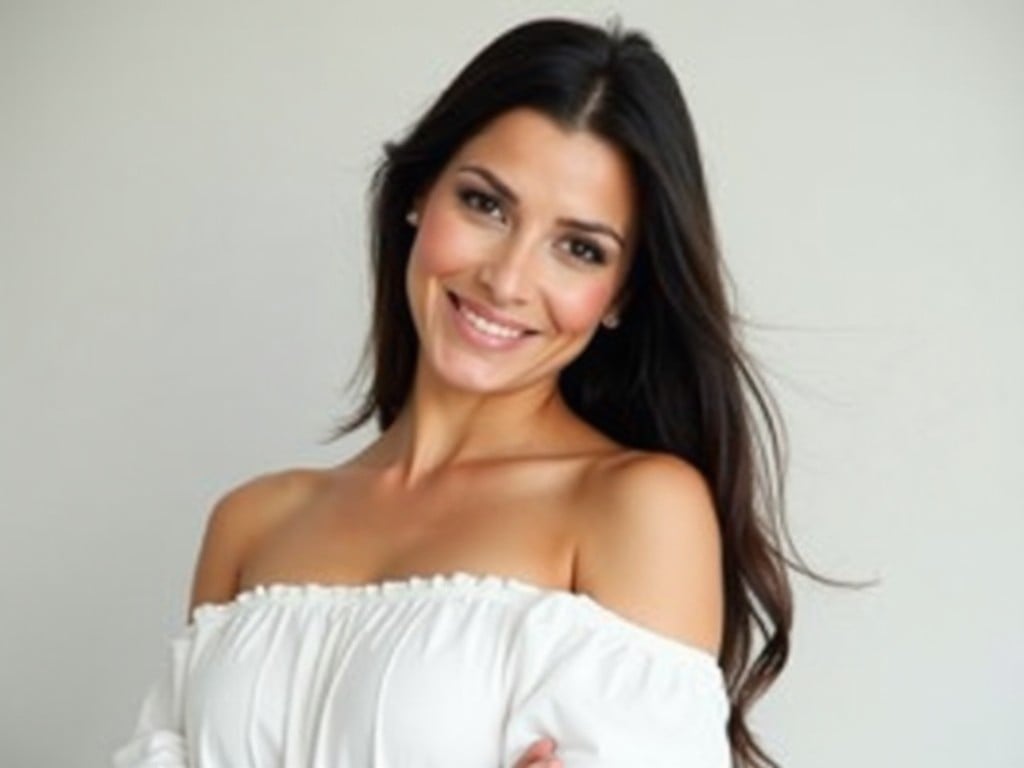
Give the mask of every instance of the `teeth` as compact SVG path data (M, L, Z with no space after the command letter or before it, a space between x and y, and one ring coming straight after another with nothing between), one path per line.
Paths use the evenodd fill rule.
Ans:
M525 334L525 331L518 331L492 322L474 313L460 302L459 310L468 321L477 329L485 333L503 338L516 338Z

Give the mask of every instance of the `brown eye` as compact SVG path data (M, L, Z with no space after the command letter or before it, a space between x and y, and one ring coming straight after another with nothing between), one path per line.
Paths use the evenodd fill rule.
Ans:
M497 200L493 197L476 189L468 188L459 189L458 195L463 204L471 209L485 214L490 215L495 211L500 211L500 206Z
M573 256L585 262L593 264L604 264L607 260L606 256L602 248L588 240L578 239L573 239L569 240L570 246L570 251Z

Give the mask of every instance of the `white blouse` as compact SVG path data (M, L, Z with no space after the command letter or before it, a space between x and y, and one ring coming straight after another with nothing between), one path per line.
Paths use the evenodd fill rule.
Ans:
M274 584L242 591L230 603L197 605L190 623L172 640L162 673L144 698L133 736L112 757L117 768L512 768L531 743L544 736L553 737L565 768L727 768L731 766L726 727L730 707L721 670L712 654L634 623L584 594L547 588L504 577L456 572L362 585Z

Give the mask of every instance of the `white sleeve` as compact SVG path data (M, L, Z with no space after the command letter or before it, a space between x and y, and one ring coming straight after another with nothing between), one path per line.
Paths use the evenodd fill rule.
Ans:
M631 764L648 768L732 768L727 729L730 705L721 670L713 656L698 648L684 645L611 613L596 603L583 603L568 606L561 598L535 616L521 638L513 695L504 731L502 768L511 768L533 742L547 735L556 741L555 754L567 768L622 768Z
M191 624L169 641L169 647L160 675L144 696L133 734L130 739L116 750L113 756L113 768L189 768L190 762L184 730L183 700L189 659L196 625Z

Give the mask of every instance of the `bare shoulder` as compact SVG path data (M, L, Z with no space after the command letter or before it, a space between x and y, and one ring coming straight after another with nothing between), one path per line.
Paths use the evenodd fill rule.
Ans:
M574 574L575 588L629 619L659 633L718 656L724 620L724 603L720 530L712 492L700 470L684 460L668 453L627 451L590 474L585 492L587 500L580 518Z
M237 593L239 569L246 553L265 533L278 524L324 483L324 470L300 468L272 471L260 474L226 491L216 500L208 514L194 572L188 614L190 618L195 607L204 603L219 603L231 600Z

